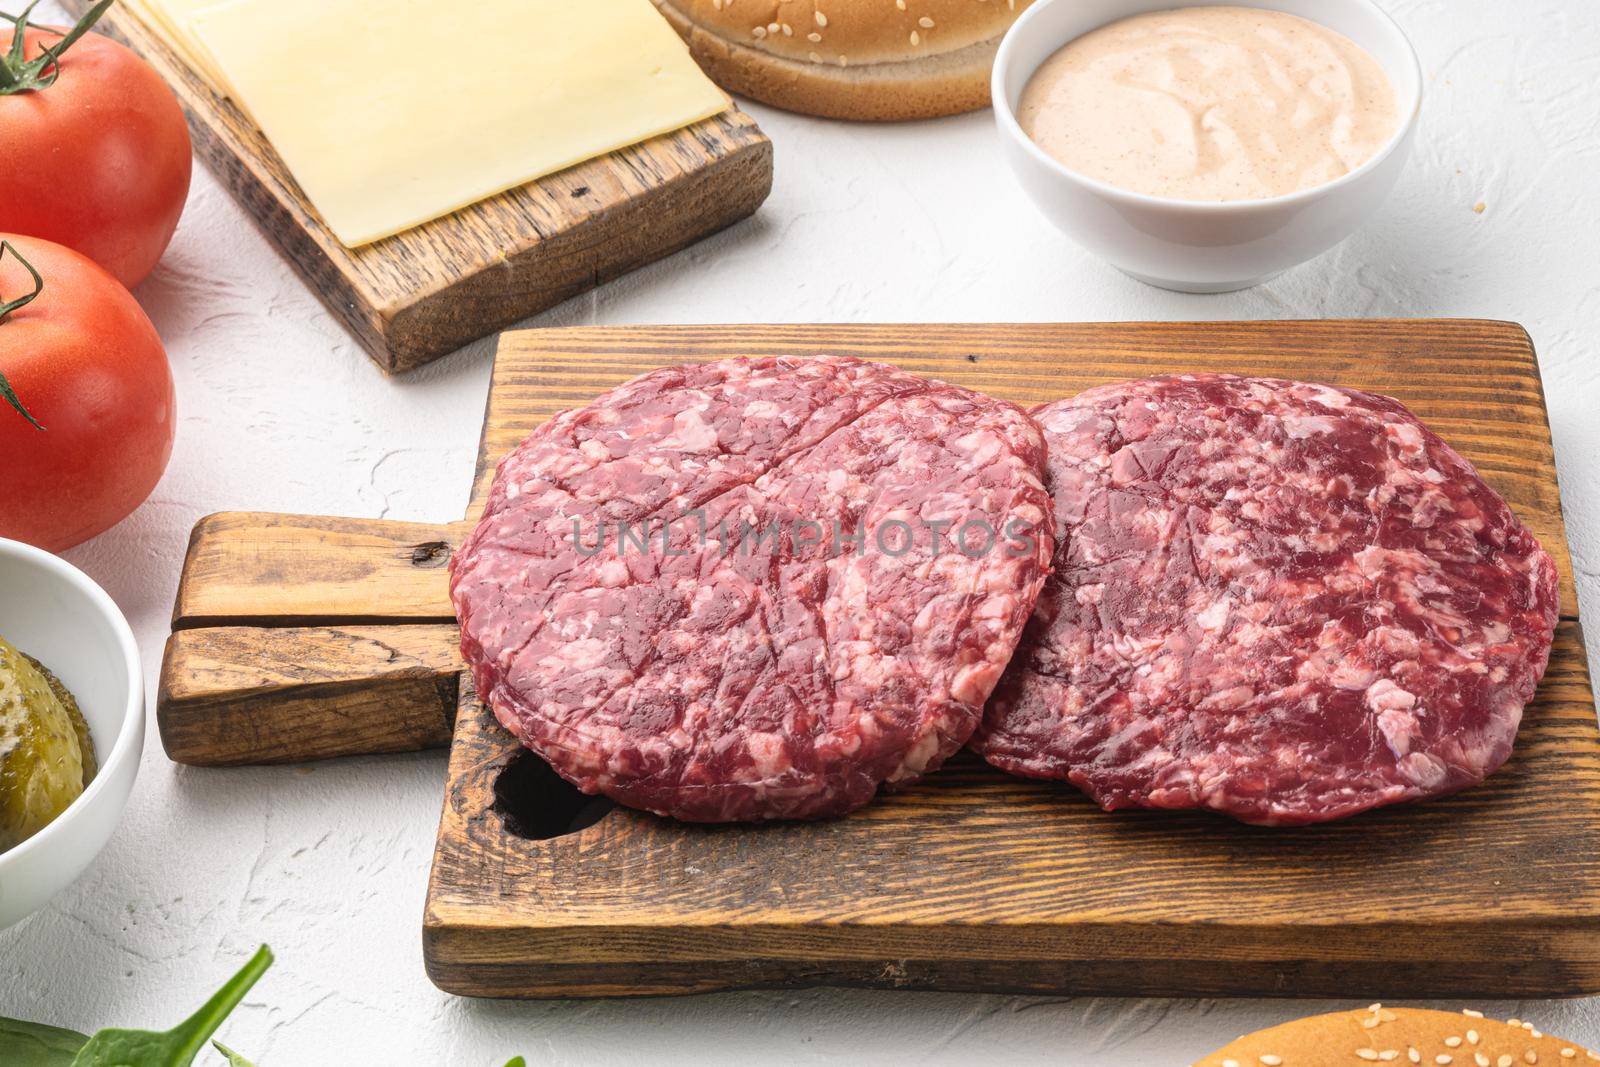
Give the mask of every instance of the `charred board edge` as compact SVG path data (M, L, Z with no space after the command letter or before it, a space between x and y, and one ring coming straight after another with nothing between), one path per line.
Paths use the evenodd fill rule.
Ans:
M1593 923L1506 932L1490 923L1419 927L1383 923L1337 929L1338 951L1307 947L1303 930L1196 931L1179 937L1141 925L1083 926L1067 931L1017 926L978 932L984 948L970 954L954 949L945 931L913 927L850 933L848 942L813 927L765 930L763 943L790 942L795 951L779 955L738 951L738 944L706 934L702 949L678 959L646 958L647 950L628 960L584 959L581 950L545 960L502 930L457 928L430 916L424 928L424 958L429 979L444 992L466 997L520 999L658 997L770 988L840 987L996 994L1142 997L1248 996L1341 998L1498 997L1574 997L1600 991L1600 942ZM1460 945L1482 946L1479 954L1463 954ZM615 942L603 932L593 933L599 943Z

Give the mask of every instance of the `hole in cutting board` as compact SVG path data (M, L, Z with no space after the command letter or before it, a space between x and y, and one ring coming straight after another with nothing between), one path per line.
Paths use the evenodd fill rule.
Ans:
M550 766L531 751L521 751L496 776L493 788L495 799L493 809L502 819L508 834L532 840L547 840L577 833L598 823L616 807L610 798L586 795L560 777Z

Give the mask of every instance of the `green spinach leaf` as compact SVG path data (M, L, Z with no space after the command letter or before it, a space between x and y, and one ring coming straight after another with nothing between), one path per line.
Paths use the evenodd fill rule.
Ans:
M170 1031L102 1030L95 1034L70 1062L71 1067L189 1067L201 1049L273 962L273 956L267 946L262 946L249 962L191 1017Z
M70 1030L12 1019L0 1018L0 1062L11 1067L70 1067L77 1052L90 1040L88 1036Z
M213 1040L212 1044L215 1049L225 1057L228 1062L229 1067L256 1067L252 1063L220 1042Z

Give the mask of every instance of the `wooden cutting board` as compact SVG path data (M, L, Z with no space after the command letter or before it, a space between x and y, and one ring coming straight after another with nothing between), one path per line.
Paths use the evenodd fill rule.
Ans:
M116 4L95 28L127 45L151 63L172 87L187 115L196 152L257 222L333 314L343 321L377 364L391 374L413 369L697 241L753 213L772 190L772 145L751 119L738 109L560 172L406 232L356 250L346 248L319 219L276 152L242 111L216 92L132 12ZM63 7L77 18L96 0L63 0ZM336 54L308 54L307 62L336 61Z
M748 986L821 984L1093 994L1503 998L1600 993L1600 747L1536 357L1525 332L1514 324L1461 321L1212 324L670 327L555 330L505 335L500 344L474 494L476 509L496 460L551 414L660 364L741 355L840 353L880 359L1029 405L1105 382L1166 371L1221 370L1322 380L1396 395L1467 455L1531 525L1560 565L1564 610L1548 675L1527 713L1515 756L1488 784L1436 803L1391 808L1322 828L1266 831L1199 814L1102 814L1071 788L1005 777L966 755L924 783L835 822L747 827L684 826L580 796L514 743L462 684L445 572L450 551L467 527L241 514L212 516L195 529L159 690L160 735L174 760L208 766L453 746L424 924L427 968L441 988L467 995L529 997L686 993Z

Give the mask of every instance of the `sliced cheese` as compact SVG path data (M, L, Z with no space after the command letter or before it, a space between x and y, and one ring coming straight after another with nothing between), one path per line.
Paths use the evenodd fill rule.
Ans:
M214 5L217 0L122 0L123 6L129 9L201 78L213 91L222 96L230 95L223 77L214 60L193 32L191 20L195 13L205 7Z
M355 247L393 235L568 166L714 115L728 107L729 99L700 72L681 40L647 0L479 0L467 15L442 17L438 0L230 0L194 12L191 25L240 103L261 127L327 225L346 246Z

